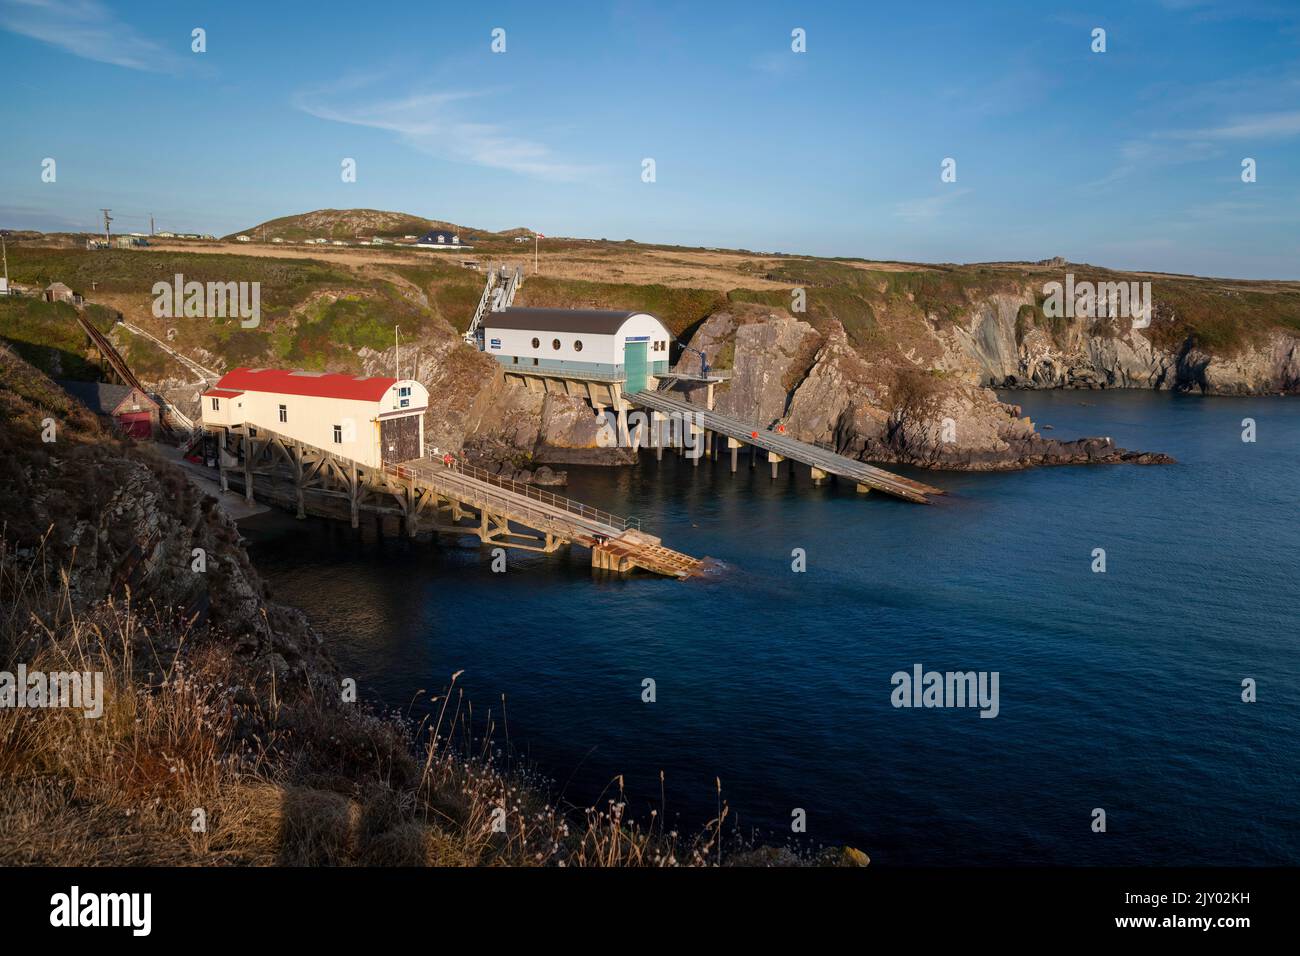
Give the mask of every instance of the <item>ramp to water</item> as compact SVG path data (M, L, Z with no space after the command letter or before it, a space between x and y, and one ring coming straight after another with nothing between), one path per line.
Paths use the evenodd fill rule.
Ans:
M827 474L846 478L866 487L917 503L929 503L929 496L944 494L942 490L847 457L827 448L802 442L763 426L746 422L668 395L662 392L644 390L628 396L629 401L644 408L668 415L689 415L693 421L706 429L755 447L759 447L787 459L802 462Z

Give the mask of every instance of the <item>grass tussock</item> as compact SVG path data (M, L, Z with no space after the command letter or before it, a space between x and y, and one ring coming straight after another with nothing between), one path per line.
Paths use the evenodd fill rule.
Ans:
M8 864L138 865L672 866L729 863L722 851L729 810L720 795L718 817L690 840L664 827L657 811L646 825L626 819L627 797L617 777L602 803L576 813L548 798L546 783L525 767L507 765L493 744L497 724L491 714L478 725L454 677L436 701L436 716L419 725L332 699L321 684L292 691L236 660L220 643L129 599L105 600L86 612L75 612L66 573L51 575L42 550L20 554L0 544L0 640L4 668L103 674L102 715L90 720L77 708L0 709L0 828L9 837L0 849L0 862Z

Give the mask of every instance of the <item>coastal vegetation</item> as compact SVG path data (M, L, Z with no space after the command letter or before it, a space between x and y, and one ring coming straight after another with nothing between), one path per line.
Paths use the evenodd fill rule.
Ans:
M774 848L755 849L739 836L719 785L717 817L695 833L678 833L657 809L634 818L620 777L589 807L568 807L532 767L499 748L504 707L475 710L450 674L421 722L356 703L322 641L300 613L275 603L244 553L235 524L176 468L141 446L111 438L92 415L7 347L0 347L0 483L12 491L0 500L0 670L101 675L102 707L94 718L73 707L0 708L0 864L159 865L379 865L654 866L866 863L865 855L845 849L814 857ZM196 548L206 556L203 569L195 570Z

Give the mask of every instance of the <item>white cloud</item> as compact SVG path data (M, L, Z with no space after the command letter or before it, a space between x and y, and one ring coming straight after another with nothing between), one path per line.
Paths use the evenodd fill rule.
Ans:
M132 69L155 72L169 72L178 63L175 56L137 33L96 0L0 0L0 28L53 45L80 57Z
M932 196L901 201L895 204L894 213L897 218L912 222L923 222L932 220L938 217L948 205L961 196L969 192L967 188L949 188Z
M1250 115L1241 117L1213 128L1186 132L1174 132L1168 135L1180 138L1202 138L1220 140L1286 138L1300 134L1300 111L1290 111Z
M393 132L405 144L436 158L495 168L544 179L576 180L592 174L597 167L570 163L556 157L547 145L513 134L501 125L466 118L462 107L476 109L481 115L491 112L483 100L491 96L489 91L466 90L413 93L404 97L346 105L334 102L345 92L366 85L368 80L355 78L331 87L297 92L293 98L293 106L317 118Z

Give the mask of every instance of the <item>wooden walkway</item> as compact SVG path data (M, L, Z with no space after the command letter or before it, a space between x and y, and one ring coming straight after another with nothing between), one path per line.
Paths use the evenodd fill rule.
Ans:
M785 458L811 466L814 479L833 475L854 481L860 491L877 490L916 503L929 503L929 496L944 494L942 490L889 472L839 454L832 449L799 441L769 428L745 422L658 391L641 391L627 397L630 402L646 409L694 423L701 428L727 437L733 454L733 471L735 466L735 450L742 444L765 449L775 469L776 463Z
M592 550L592 567L621 572L637 567L666 576L686 579L701 570L700 560L664 547L661 540L640 530L639 523L458 461L446 466L441 460L428 458L376 468L259 427L253 435L241 427L210 429L218 437L221 485L224 491L232 478L243 485L245 495L251 502L259 486L266 495L282 489L281 497L296 502L298 516L306 516L308 499L345 504L354 528L362 511L398 517L409 537L422 530L476 536L484 543L550 554L566 544L578 544Z

